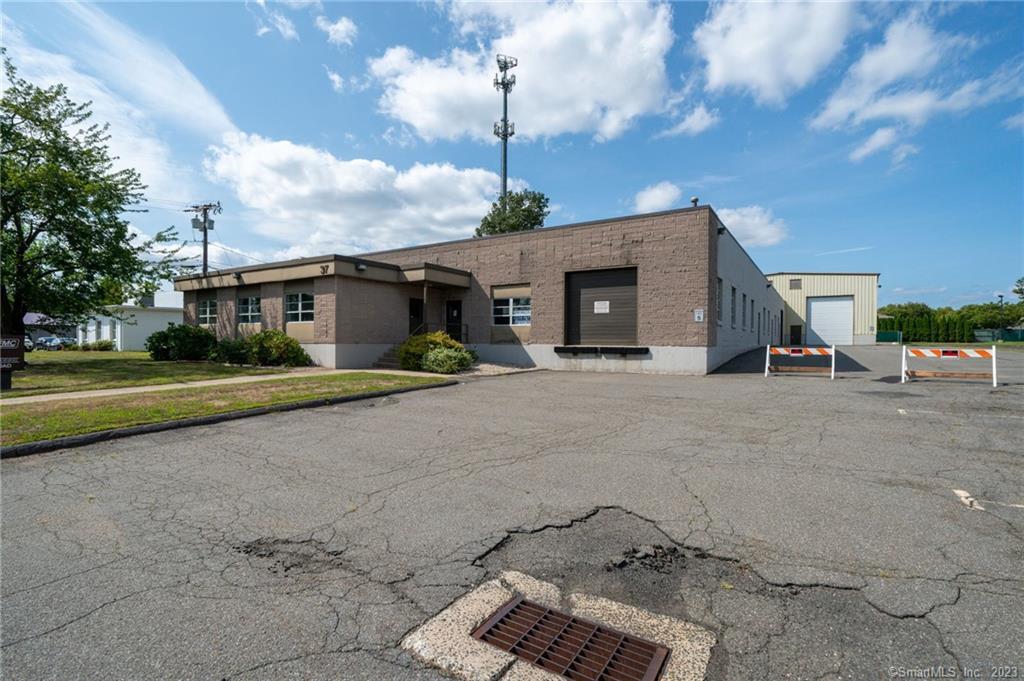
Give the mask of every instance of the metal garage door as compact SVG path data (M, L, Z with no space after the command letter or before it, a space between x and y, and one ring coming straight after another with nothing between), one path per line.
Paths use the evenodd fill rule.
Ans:
M847 296L843 297L811 297L807 299L807 318L808 328L807 341L808 345L853 345L853 296Z
M566 286L566 342L570 345L589 345L602 344L635 345L637 340L637 297L635 268L623 268L582 272L567 273Z

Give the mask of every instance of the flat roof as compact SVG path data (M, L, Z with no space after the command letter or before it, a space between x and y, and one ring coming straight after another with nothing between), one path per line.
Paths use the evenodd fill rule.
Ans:
M223 269L211 270L209 271L218 275L248 272L307 264L340 261L355 263L361 263L372 266L399 271L403 269L396 265L362 258L337 254L327 254L274 262ZM181 281L203 277L201 272L174 277L173 281Z
M796 271L783 271L766 274L766 277L788 274L815 275L840 276L880 276L880 272L818 272Z

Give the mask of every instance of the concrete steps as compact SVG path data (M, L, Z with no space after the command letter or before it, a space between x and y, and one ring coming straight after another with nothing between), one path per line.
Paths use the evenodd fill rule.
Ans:
M373 364L373 368L386 369L401 369L401 366L397 352L397 345L392 347L377 359Z

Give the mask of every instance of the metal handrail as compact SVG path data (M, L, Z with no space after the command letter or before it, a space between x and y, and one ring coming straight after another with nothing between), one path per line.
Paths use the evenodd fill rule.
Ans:
M460 334L460 342L465 343L468 338L468 324L462 323L429 323L423 322L408 336L413 336L436 331L443 331L450 336L454 335L451 332L452 327L458 327Z

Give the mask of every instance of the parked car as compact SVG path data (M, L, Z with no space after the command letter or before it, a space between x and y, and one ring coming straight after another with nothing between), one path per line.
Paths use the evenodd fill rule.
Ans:
M29 335L24 335L24 348L25 352L30 352L34 350L34 343Z
M36 347L41 350L61 350L63 346L62 340L55 336L45 336L37 339L36 343Z
M60 339L64 348L77 344L77 339L69 337L62 337Z

